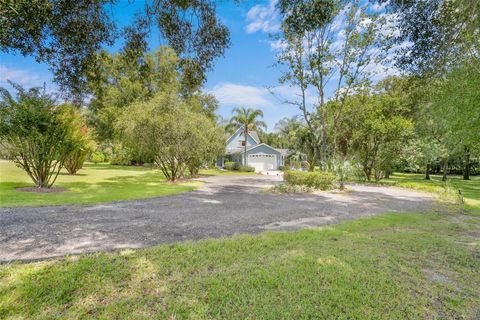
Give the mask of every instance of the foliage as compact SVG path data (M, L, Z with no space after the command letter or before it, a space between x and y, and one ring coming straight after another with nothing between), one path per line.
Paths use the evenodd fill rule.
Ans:
M7 18L0 20L0 49L5 52L17 51L25 55L30 55L38 61L49 63L58 84L75 95L85 94L87 79L101 67L97 64L96 53L106 45L113 45L116 35L125 34L125 50L134 59L148 50L146 39L153 31L152 24L156 23L161 36L180 56L180 65L185 75L181 84L192 93L205 82L205 73L212 68L214 60L223 55L224 51L229 45L229 30L217 19L215 2L208 0L189 0L185 1L157 0L146 3L144 12L138 13L134 22L125 28L123 33L118 33L116 22L113 15L114 0L89 0L85 1L67 0L40 0L30 1L22 0L16 1L9 0L0 2L0 15Z
M213 120L202 114L192 111L188 104L179 96L175 90L160 92L153 98L147 101L134 103L127 108L120 118L117 125L126 146L139 153L153 159L154 163L158 165L167 179L171 181L176 181L184 176L187 167L196 165L200 162L221 154L224 150L224 142L222 133Z
M85 118L78 110L76 106L72 105L65 105L63 109L66 117L73 119L71 124L72 128L71 137L69 140L70 146L70 152L65 160L64 166L70 175L76 174L82 167L87 157L96 149L96 144L93 138L92 131L87 127Z
M282 49L277 58L278 64L286 66L279 81L282 84L287 84L296 88L298 99L284 99L285 103L298 106L306 125L306 131L303 140L309 150L308 154L311 169L316 165L318 160L325 161L329 155L336 158L337 142L334 137L328 142L326 118L331 118L330 126L335 130L347 96L366 85L372 75L371 66L380 61L388 50L382 50L384 34L381 30L384 18L370 10L359 1L308 1L280 0L278 6L283 17L280 34L278 34L279 45ZM325 109L326 99L325 87L334 87L334 93L330 100L336 103L337 109ZM312 89L317 100L315 113L312 105L308 103L308 97Z
M412 1L394 0L389 2L390 5L388 9L398 17L398 36L394 39L397 44L408 42L409 46L401 46L397 53L397 64L404 69L421 76L428 74L440 75L463 61L479 60L479 53L480 43L478 35L478 30L480 23L478 16L480 12L480 2L474 0L452 1L434 1L424 0ZM469 67L480 71L478 64L472 63Z
M224 163L224 168L227 170L239 170L241 165L239 164L241 163L235 162L230 162L228 161Z
M50 96L36 88L25 90L18 85L14 85L17 90L17 100L15 100L7 90L1 88L0 115L0 141L9 158L25 171L38 188L50 188L55 182L60 171L70 153L74 151L75 139L74 114L64 111L71 106L63 105L56 105L54 99Z
M243 163L248 166L247 147L247 139L249 132L263 128L266 128L266 124L262 121L256 119L263 117L263 113L260 109L256 109L241 107L237 107L232 110L234 114L230 120L226 128L227 132L232 129L236 130L239 128L243 128L244 148L244 159Z
M255 168L251 166L242 166L244 165L240 166L238 170L241 172L254 172L255 170Z
M96 164L101 163L105 161L105 157L104 153L103 153L99 151L96 151L92 153L91 158L91 162L95 163Z
M335 175L329 172L325 172L317 171L313 172L293 171L286 171L284 174L284 180L287 184L291 185L300 186L305 186L317 190L326 190L334 188L336 179Z

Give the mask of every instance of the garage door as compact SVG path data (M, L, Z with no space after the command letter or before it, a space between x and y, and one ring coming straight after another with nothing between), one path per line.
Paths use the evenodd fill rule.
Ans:
M276 157L275 155L263 154L251 154L248 158L248 165L254 167L256 172L262 171L273 170L277 169L276 162Z

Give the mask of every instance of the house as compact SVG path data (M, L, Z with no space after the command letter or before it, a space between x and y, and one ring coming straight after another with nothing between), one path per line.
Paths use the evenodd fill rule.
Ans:
M246 143L247 149L247 165L254 167L256 172L272 170L278 170L280 166L284 166L284 159L288 154L288 150L284 149L276 149L260 141L257 132L251 130L248 134ZM239 127L226 141L226 151L224 156L217 159L217 166L222 168L227 160L228 161L237 162L244 166L245 140L243 127Z

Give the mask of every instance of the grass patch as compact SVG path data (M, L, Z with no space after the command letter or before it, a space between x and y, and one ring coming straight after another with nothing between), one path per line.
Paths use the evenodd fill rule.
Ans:
M395 173L388 179L384 179L379 182L379 184L388 185L424 191L436 193L440 195L440 197L449 200L458 201L458 191L461 190L466 207L477 214L480 214L480 176L472 176L470 180L463 180L462 176L449 176L446 183L442 181L442 175L430 175L431 180L425 180L423 174L399 173Z
M254 175L258 175L258 173L253 172L249 172L234 170L221 170L217 168L212 168L214 169L203 169L198 172L202 175L216 175L229 176Z
M200 182L189 182L176 184L166 183L161 171L142 167L124 166L114 166L107 164L85 164L84 168L79 171L77 175L70 176L63 168L54 186L68 190L60 193L34 193L17 191L16 188L32 186L32 182L25 172L8 161L0 160L0 207L37 206L72 204L84 204L104 202L119 200L128 200L176 194L192 190L199 186Z
M0 318L59 319L69 318L170 319L418 319L449 318L476 319L480 311L478 299L480 295L480 218L470 216L430 214L389 214L328 227L291 232L269 232L256 236L239 235L226 240L210 240L158 246L146 249L87 255L27 264L0 265Z

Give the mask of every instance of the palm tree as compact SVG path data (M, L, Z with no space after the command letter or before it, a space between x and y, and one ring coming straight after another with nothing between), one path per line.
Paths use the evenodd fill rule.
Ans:
M247 137L250 131L258 130L256 129L261 128L266 128L266 123L257 119L259 118L263 118L263 113L260 109L256 109L241 107L237 107L232 110L234 114L230 120L229 125L228 123L227 128L233 128L237 129L243 126L244 144L244 164L247 165Z

